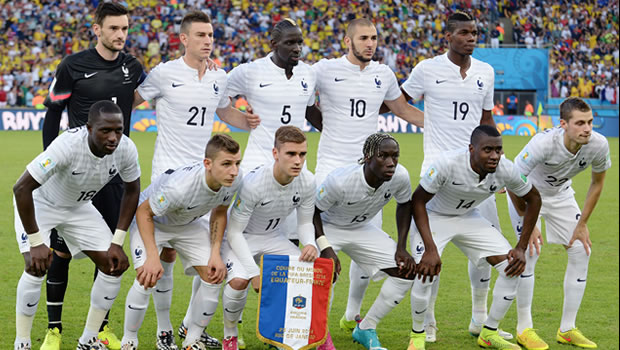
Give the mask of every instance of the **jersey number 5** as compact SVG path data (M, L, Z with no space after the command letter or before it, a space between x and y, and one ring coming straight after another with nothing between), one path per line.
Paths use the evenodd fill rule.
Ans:
M291 116L290 112L286 111L292 106L288 105L284 105L283 107L281 121L284 124L288 124L291 120Z

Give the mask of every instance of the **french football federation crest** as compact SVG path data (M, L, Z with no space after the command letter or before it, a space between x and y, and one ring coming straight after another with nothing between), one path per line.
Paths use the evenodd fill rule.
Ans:
M302 309L306 307L306 298L300 295L295 297L294 297L292 302L292 306L297 309Z

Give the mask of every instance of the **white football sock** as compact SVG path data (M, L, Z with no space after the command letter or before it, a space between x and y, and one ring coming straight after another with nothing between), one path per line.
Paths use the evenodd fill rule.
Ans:
M201 281L200 277L201 276L197 275L193 277L192 286L192 292L189 304L186 311L182 324L186 327L192 322L191 319L191 307L194 297L197 292L199 287L200 287Z
M430 324L436 325L437 324L435 316L435 306L438 294L439 287L440 283L440 274L433 278L433 280L430 292L430 297L428 301L427 309L425 313L424 325L426 326ZM415 281L421 281L420 279Z
M487 317L487 301L489 286L491 275L491 266L488 264L484 264L484 266L479 268L472 262L468 260L468 270L471 284L472 294L472 318L475 324L483 324Z
M588 271L589 257L586 253L581 241L575 241L572 247L567 249L568 261L564 281L564 295L563 310L560 328L560 332L565 332L575 328L576 317L585 291L587 275Z
M416 278L411 289L411 303L412 325L412 329L416 332L423 332L426 324L427 325L432 323L425 323L426 315L430 306L430 300L432 296L433 287L437 281L429 282L428 280L422 284L422 280Z
M170 319L170 310L172 301L173 279L174 262L167 262L160 260L164 271L161 279L157 281L156 285L152 294L153 298L153 302L156 310L157 322L158 330L157 334L159 334L163 331L170 332L172 329L172 325Z
M414 280L403 279L389 276L383 284L383 285L378 296L368 312L359 325L359 329L376 329L377 325L394 307L400 303L411 288Z
M201 280L200 286L196 294L190 307L192 310L192 315L191 317L192 323L187 325L188 331L182 346L188 346L200 338L202 331L206 328L216 311L218 304L219 295L221 284L212 284Z
M30 339L33 320L37 310L40 299L41 292L41 288L45 279L44 277L38 277L31 275L24 271L22 274L18 283L16 297L16 343L26 343L30 344Z
M241 313L245 305L247 297L247 289L239 290L233 289L228 283L224 288L223 296L222 298L224 310L224 337L237 336L238 332L237 324L241 316Z
M530 257L530 248L528 248L525 253L526 257L526 266L524 272L521 274L517 291L517 316L518 320L517 327L517 333L520 334L527 328L533 328L533 323L531 314L531 310L535 283L535 266L539 256L534 251L534 255Z
M493 300L487 319L484 324L488 327L497 329L501 320L502 320L516 297L518 282L519 284L519 278L511 278L507 276L504 270L508 265L508 260L504 260L493 267L500 273L496 281L493 291Z
M104 274L101 270L99 270L91 291L91 300L90 307L86 322L85 328L79 341L83 344L87 343L91 338L96 337L107 312L111 309L114 301L118 295L121 285L121 278Z
M355 316L360 315L363 300L365 293L370 281L370 278L364 270L352 260L351 261L349 275L350 280L347 304L345 314L345 318L350 321L355 319Z
M143 286L135 279L127 295L125 305L124 332L122 342L124 345L128 340L132 340L137 346L138 333L145 316L149 303L149 298L152 292L152 288L145 290Z

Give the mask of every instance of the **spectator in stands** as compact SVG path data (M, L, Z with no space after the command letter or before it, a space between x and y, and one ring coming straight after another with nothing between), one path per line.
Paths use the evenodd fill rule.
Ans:
M534 115L534 108L532 104L529 100L526 100L524 111L524 115L528 117L530 117Z
M516 115L517 113L518 99L515 93L513 91L506 100L507 107L507 111L509 115Z
M504 106L505 105L501 104L500 100L496 100L495 104L493 108L492 113L494 115L504 115Z
M8 85L3 85L5 86L0 86L0 108L3 108L7 106L7 91L9 87Z

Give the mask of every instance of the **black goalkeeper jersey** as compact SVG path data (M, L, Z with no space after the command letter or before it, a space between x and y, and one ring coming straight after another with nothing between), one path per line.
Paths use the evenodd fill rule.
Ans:
M66 57L61 62L56 70L55 77L50 87L49 94L44 103L47 107L68 108L69 128L85 125L88 119L88 112L92 104L101 100L111 100L121 108L124 118L124 134L129 136L130 130L130 121L135 88L146 78L141 64L134 56L121 52L115 61L107 61L99 55L95 49L88 49Z

